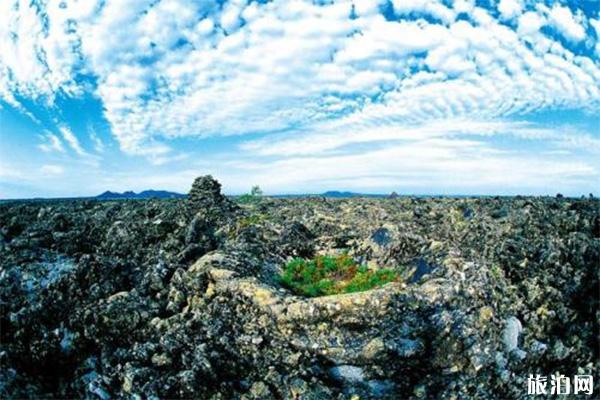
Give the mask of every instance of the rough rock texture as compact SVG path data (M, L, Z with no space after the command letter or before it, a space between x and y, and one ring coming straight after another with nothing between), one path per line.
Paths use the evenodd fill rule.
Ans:
M241 399L406 398L420 399L437 398L526 398L528 374L598 374L598 351L600 232L599 201L594 199L534 198L424 199L397 197L386 199L267 199L240 207L220 193L220 184L209 176L196 179L187 199L159 200L13 202L0 204L0 398L186 398ZM278 285L276 277L290 257L347 252L361 262L398 269L405 281L366 292L308 299L296 296Z

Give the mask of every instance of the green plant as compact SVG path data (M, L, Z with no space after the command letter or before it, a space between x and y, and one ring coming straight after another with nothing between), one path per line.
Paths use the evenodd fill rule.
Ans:
M257 185L256 185L251 188L250 195L256 197L262 197L263 193L262 189Z
M337 256L318 256L312 260L306 260L297 258L288 263L279 277L280 284L299 294L310 297L346 293L351 293L369 290L383 285L390 282L399 281L401 276L393 269L385 268L373 270L365 266L361 266L354 262L352 258L345 254Z
M250 193L244 194L238 197L237 201L242 204L251 204L256 203L260 201L263 195L263 193L261 189L258 185L256 185L251 188Z
M492 264L492 266L490 268L490 272L495 279L501 279L503 275L502 268L497 264Z

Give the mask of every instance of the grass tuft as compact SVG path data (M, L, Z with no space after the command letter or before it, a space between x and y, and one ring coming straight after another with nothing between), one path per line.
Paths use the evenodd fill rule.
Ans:
M359 265L348 255L343 254L338 256L318 256L312 260L306 260L297 258L288 263L279 278L281 284L298 294L310 297L366 291L391 282L400 281L400 275L392 269L386 268L373 270L363 265Z

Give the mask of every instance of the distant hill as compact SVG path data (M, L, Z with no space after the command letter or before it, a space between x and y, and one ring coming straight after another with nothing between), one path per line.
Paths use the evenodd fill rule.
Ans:
M126 191L121 193L117 192L107 191L94 197L95 199L102 200L131 199L142 199L157 198L161 199L176 198L185 198L186 195L174 192L159 190L146 190L139 193L136 193L132 191ZM329 191L319 194L303 194L289 195L285 194L281 195L273 195L268 197L284 198L307 197L314 196L330 198L342 198L365 197L375 197L380 198L387 197L387 195L379 194L369 194L344 191Z
M352 192L342 191L328 191L321 194L323 197L338 198L358 197L362 195L361 194Z
M295 194L277 194L269 195L266 197L279 198L295 198L314 197L337 198L343 199L346 198L364 197L371 198L386 198L390 196L385 194L372 194L362 193L343 191L329 191L322 193L317 193Z
M107 191L95 197L95 199L102 200L129 199L144 199L157 198L161 199L176 198L182 198L186 197L186 195L174 192L165 191L161 190L146 190L139 193L136 193L132 191L126 191L122 193Z
M342 191L328 191L326 192L321 194L320 196L331 198L341 198L364 197L372 197L381 198L386 197L389 195L377 194L369 194L352 192Z

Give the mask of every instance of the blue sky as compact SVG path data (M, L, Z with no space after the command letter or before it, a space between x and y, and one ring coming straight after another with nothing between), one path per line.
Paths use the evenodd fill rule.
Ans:
M80 196L115 190L167 189L185 192L195 176L211 173L222 182L227 193L241 193L258 183L266 193L312 193L332 189L378 193L457 194L598 194L600 176L600 1L469 0L233 1L146 0L16 1L0 1L0 198Z

